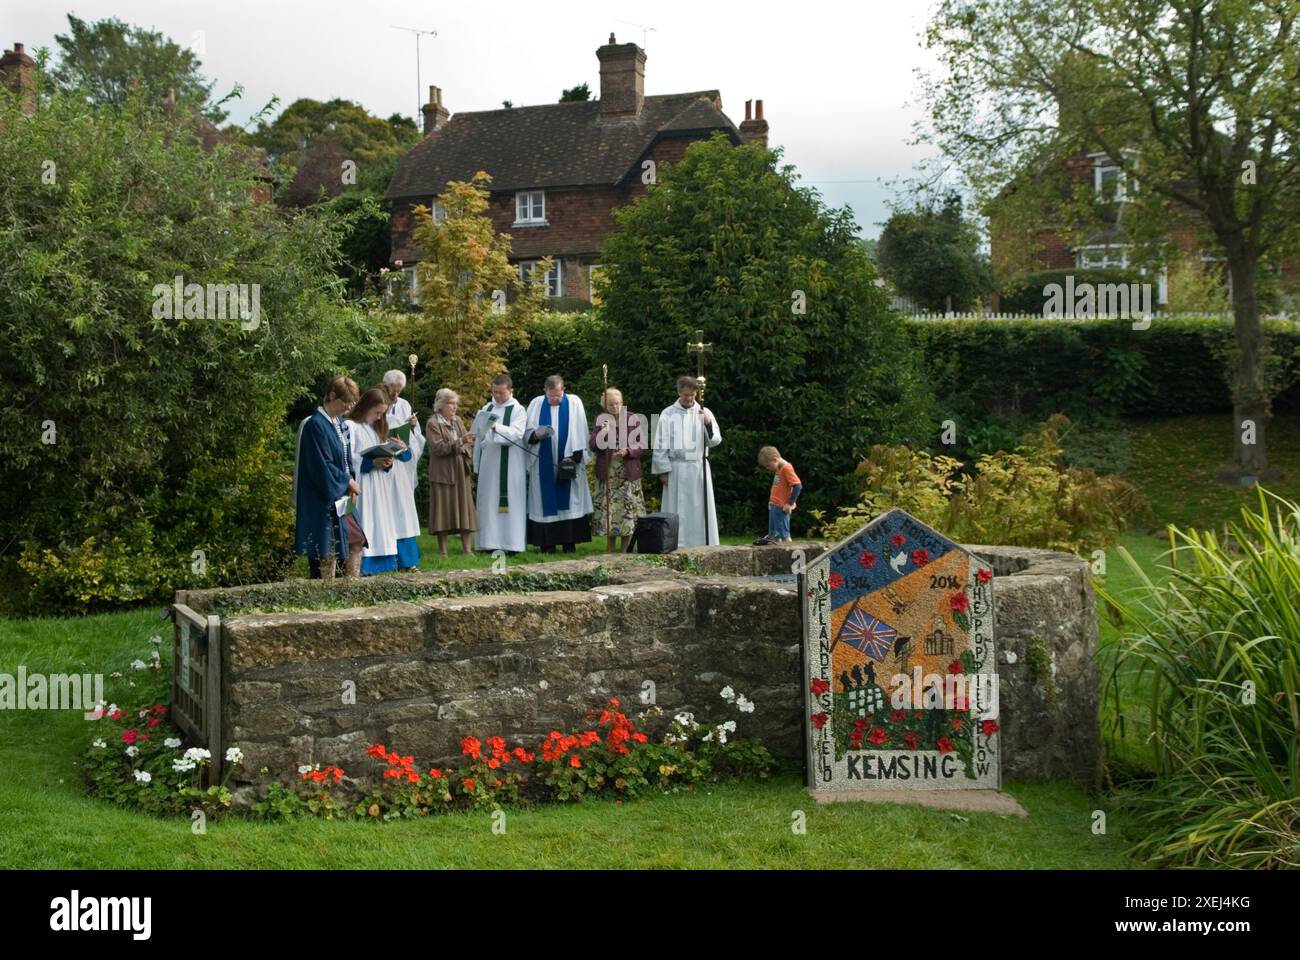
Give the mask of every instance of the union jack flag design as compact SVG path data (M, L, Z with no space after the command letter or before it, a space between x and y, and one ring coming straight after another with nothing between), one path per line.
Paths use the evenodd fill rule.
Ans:
M849 644L881 663L892 649L897 632L894 628L859 609L853 609L847 617L841 629L838 639Z

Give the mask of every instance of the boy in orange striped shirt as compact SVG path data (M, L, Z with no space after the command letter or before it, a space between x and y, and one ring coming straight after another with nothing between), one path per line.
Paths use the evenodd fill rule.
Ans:
M768 507L769 525L767 534L754 541L754 545L762 545L791 542L790 517L802 489L802 484L792 465L781 457L778 449L773 446L764 446L758 452L758 464L774 472Z

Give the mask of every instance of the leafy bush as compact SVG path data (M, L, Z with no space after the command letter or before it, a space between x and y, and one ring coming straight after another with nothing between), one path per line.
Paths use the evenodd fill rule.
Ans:
M1229 525L1222 539L1214 533L1170 528L1171 549L1158 584L1121 548L1126 561L1143 583L1139 594L1130 600L1103 593L1132 629L1122 637L1108 684L1121 735L1125 724L1120 676L1149 692L1141 708L1158 770L1149 792L1137 798L1146 835L1136 850L1157 864L1173 866L1220 864L1246 868L1300 866L1300 616L1300 506L1259 489L1259 510L1243 507L1241 522Z
M288 216L258 198L261 167L248 150L218 142L206 150L193 117L180 109L170 114L136 96L122 108L92 110L83 99L56 94L27 117L12 97L0 94L0 162L6 170L41 170L43 157L56 161L53 177L11 176L0 179L0 311L0 364L9 401L0 408L0 484L7 494L5 535L0 542L0 578L12 583L19 602L42 610L97 608L163 595L181 585L276 577L288 559L287 473L278 441L284 410L332 361L354 330L334 270L344 223L316 211ZM185 284L242 285L259 290L257 326L246 330L243 317L207 319L206 297L187 298L167 319L160 295L180 276Z
M822 528L825 536L839 541L893 507L902 508L957 541L1039 547L1078 552L1111 543L1119 531L1148 509L1145 501L1131 484L1114 476L1099 476L1093 471L1064 465L1060 437L1071 426L1068 419L1060 415L1050 418L1014 452L982 455L967 474L961 461L908 448L876 445L855 470L860 502L842 510Z
M1109 268L1068 268L1040 271L1025 275L1006 285L1001 293L1000 311L1007 313L1026 313L1042 316L1045 302L1044 287L1053 284L1065 288L1067 277L1073 276L1075 288L1082 284L1127 284L1144 282L1142 276L1135 271Z

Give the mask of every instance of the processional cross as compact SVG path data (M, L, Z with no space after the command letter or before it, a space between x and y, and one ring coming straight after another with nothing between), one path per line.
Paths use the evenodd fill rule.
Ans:
M698 383L697 400L702 403L706 386L706 378L704 372L704 359L706 353L710 353L713 347L712 342L704 342L702 328L694 331L695 342L687 342L687 351L696 355L697 372L696 377Z

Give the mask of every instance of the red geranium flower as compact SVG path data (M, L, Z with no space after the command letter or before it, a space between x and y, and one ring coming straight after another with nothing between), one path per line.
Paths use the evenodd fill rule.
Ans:
M868 735L867 739L877 746L884 744L888 740L888 736L882 727L874 727Z
M582 763L578 756L575 755L570 757L570 763L571 767L576 768L581 768Z
M969 600L964 592L959 592L952 595L950 600L951 609L958 612L965 612L968 608L969 604Z
M129 745L133 745L136 741L138 737L137 731L134 728L121 733L121 738L123 742Z
M444 776L442 771L436 768L429 770L429 776L434 779L440 779Z
M367 750L368 755L376 759L382 759L387 755L386 747L382 744L372 744Z
M903 735L903 739L904 745L910 750L915 750L918 748L920 741L919 735L915 732L909 732Z
M977 580L982 584L988 583L992 578L992 572L987 568L979 568L977 572Z
M463 785L465 789L471 792L475 790L475 781L471 778L467 778L463 781Z
M923 549L917 549L912 552L911 558L914 565L918 566L924 566L930 562L930 556L927 550Z
M869 569L874 567L878 556L873 552L867 551L860 554L859 559L860 564L865 568Z
M1000 731L1000 727L996 720L987 719L982 722L982 732L984 736L991 736Z
M492 769L496 769L500 767L501 763L498 759L492 758L487 761L488 768Z
M616 698L611 698L609 701L609 706L616 707L620 706L620 701Z
M900 534L896 534L891 537L891 544L895 547L902 547L906 541L904 536Z
M837 572L831 572L828 577L828 583L831 589L838 589L843 586L844 580L842 575Z
M810 690L815 695L820 695L824 693L829 689L830 685L829 681L821 678L815 678L811 681Z
M823 728L828 718L828 714L823 711L811 715L811 720L815 728L819 729Z
M938 750L942 753L950 752L955 748L949 737L945 736L938 739L937 744Z
M464 755L467 755L475 759L480 757L482 745L478 739L473 737L467 737L462 739L460 744Z

